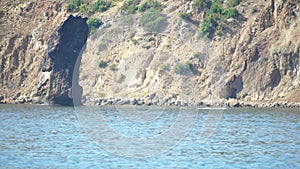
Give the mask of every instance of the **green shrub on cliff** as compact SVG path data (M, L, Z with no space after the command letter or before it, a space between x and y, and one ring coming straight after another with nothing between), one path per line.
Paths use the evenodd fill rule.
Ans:
M242 1L240 0L226 0L226 5L230 7L234 7L240 3Z
M79 10L80 12L85 14L89 12L89 6L86 4L81 4L79 8Z
M210 1L212 0L194 0L193 5L194 8L198 9L202 10L200 9L210 8L212 2Z
M67 10L70 12L78 12L80 8L80 7L83 3L83 0L70 0L67 6Z
M174 73L181 75L187 75L191 73L192 71L192 64L190 62L186 62L184 63L179 63L175 64L173 69Z
M69 0L67 7L67 10L70 12L79 12L87 14L92 14L98 12L103 12L107 10L111 7L112 3L112 1L110 0L98 0L91 4L87 3L90 1L86 0Z
M103 23L102 21L96 18L89 18L86 22L89 28L90 34L101 26Z
M162 71L166 71L164 72L169 71L170 71L170 65L166 63L161 65L159 70Z
M161 10L163 7L163 5L159 2L156 0L144 0L143 2L141 0L126 0L123 4L121 8L122 11L126 14L133 14L137 12L145 12L151 10ZM142 2L142 4L140 4L141 2Z
M132 14L136 13L136 12L138 9L138 5L140 4L141 0L126 0L123 4L121 8L121 10L127 14Z
M226 8L222 7L224 6L222 1L218 0L213 0L211 5L205 16L204 20L201 26L200 27L199 32L200 36L204 37L213 38L215 34L216 35L221 35L223 30L224 30L224 25L225 19L233 18L237 18L239 16L239 12L238 11L235 7Z
M98 0L92 4L90 8L90 12L92 13L99 12L103 12L107 10L108 10L111 5L111 1L105 0Z
M148 0L144 1L138 8L139 13L140 12L144 12L151 9L154 10L161 10L162 8L163 7L161 3L160 3L156 0Z
M224 9L222 12L222 14L226 19L231 18L236 18L239 14L238 10L235 8L226 8L228 9Z
M141 26L143 27L145 31L156 33L160 32L164 28L167 23L166 24L166 20L165 16L160 13L160 11L156 10L152 10L148 12L147 12L141 17L140 22Z
M180 12L179 15L180 18L187 20L189 20L191 16L191 14L186 12Z

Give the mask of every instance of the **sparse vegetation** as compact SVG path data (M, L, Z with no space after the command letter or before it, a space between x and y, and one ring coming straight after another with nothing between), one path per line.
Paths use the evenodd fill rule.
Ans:
M163 5L159 2L156 0L145 0L141 5L141 0L126 0L122 7L121 6L122 11L123 11L127 14L133 14L137 12L145 12L151 10L161 10L163 7Z
M191 73L192 71L192 64L190 62L186 62L184 63L179 63L175 64L173 69L174 73L181 75L187 75Z
M79 11L82 13L87 14L85 13L89 13L89 8L87 4L81 4L79 7Z
M138 5L140 4L141 0L126 0L122 6L121 9L123 11L127 14L132 14L136 13L136 12L138 9Z
M103 12L109 9L109 8L112 4L112 1L110 0L98 0L93 3L89 4L89 1L87 0L69 0L69 2L67 6L67 10L70 12L80 12L86 14L92 14L98 12Z
M253 6L251 10L252 15L253 14L257 12L258 10L256 6Z
M99 0L95 1L87 0L70 0L66 1L68 2L67 8L68 12L80 12L84 14L93 14L97 12L103 12L109 9L112 5L120 2L122 0ZM162 10L163 6L159 1L155 0L144 0L142 3L142 0L126 0L123 4L121 8L122 11L126 14L133 14L137 12L137 11L141 12L145 12L151 10Z
M196 9L200 9L201 10L206 8L210 8L211 4L212 4L211 0L194 0L193 7Z
M186 20L190 19L191 14L186 12L180 12L179 15L179 17Z
M162 6L161 2L160 4L157 0L148 0L144 1L138 8L139 13L140 12L144 12L148 10L161 10L163 6Z
M129 37L130 37L130 40L135 46L138 42L138 40L133 37L135 37L135 33L131 33Z
M221 36L225 27L224 24L219 24L216 29L215 34L216 35Z
M202 37L212 37L214 35L215 29L217 26L216 18L214 17L209 17L205 18L205 19L200 28L199 32Z
M99 12L103 12L107 10L108 10L111 5L111 1L105 0L98 0L92 4L90 8L90 12L92 13Z
M67 10L70 12L78 12L80 8L81 5L83 5L83 0L70 0L67 6Z
M226 5L229 7L234 7L238 5L241 1L242 0L226 0Z
M222 17L223 15L226 19L230 18L234 18L238 17L239 13L237 9L232 7L230 8L229 8L222 10Z
M170 71L170 65L166 63L167 64L162 64L160 67L160 71Z
M238 17L239 13L237 9L234 7L224 8L223 5L223 1L217 0L213 0L206 14L203 22L201 26L200 27L199 32L200 36L204 37L213 38L215 34L216 35L220 35L222 34L225 27L224 25L224 21L225 19L234 18ZM237 0L238 1L233 0L232 1L228 1L228 3L230 2L232 4L237 4L241 1Z
M137 40L133 37L131 37L130 40L135 46L138 42L138 40Z
M161 11L156 10L152 10L147 12L141 17L140 21L140 25L141 24L145 31L156 33L160 32L164 28L167 23L166 22L166 17L159 12Z
M90 34L91 34L103 24L104 23L100 20L96 18L89 18L86 22L89 28Z

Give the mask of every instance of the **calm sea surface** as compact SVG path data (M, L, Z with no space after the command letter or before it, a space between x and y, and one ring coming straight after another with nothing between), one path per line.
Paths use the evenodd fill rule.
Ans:
M195 110L172 108L146 108L142 110L130 107L98 107L78 109L62 107L15 105L0 105L0 168L150 168L255 168L300 168L300 109L238 109L220 110L215 114L210 110ZM142 143L149 143L147 148L159 153L149 156L140 153L153 151L145 151ZM115 143L108 132L111 129L120 135L116 138L122 142ZM201 131L205 131L205 126L209 126L205 136L211 136L206 140L201 139ZM176 120L180 119L180 115L187 120L175 126ZM130 147L131 152L126 156L126 147ZM108 124L96 126L97 122ZM136 138L132 140L125 140L121 138ZM136 152L137 156L132 157L132 152ZM124 149L117 147L123 143ZM112 140L108 143L104 137ZM167 135L163 134L172 131ZM90 115L92 109L93 116ZM211 116L215 119L210 120Z

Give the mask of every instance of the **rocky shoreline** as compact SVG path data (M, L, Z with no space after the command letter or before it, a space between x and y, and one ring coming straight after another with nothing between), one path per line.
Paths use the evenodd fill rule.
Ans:
M203 101L202 101L191 103L183 101L175 100L177 101L171 100L162 100L164 101L154 100L155 101L140 98L126 99L104 98L100 98L95 101L93 105L98 105L102 106L111 105L126 105L147 106L181 106L186 107L190 106L205 107L223 107L227 105L230 107L251 107L258 108L262 107L269 108L267 107L274 108L300 108L300 103L296 102L278 101L271 102L263 101L246 101L234 99L224 99L216 103L210 103Z
M175 100L177 101L165 100L160 101L158 100L150 100L139 98L126 99L106 98L100 98L92 102L84 103L84 105L110 106L116 105L120 105L120 106L124 105L141 106L155 106L190 107L224 107L227 105L232 108L240 107L245 108L300 108L300 103L296 102L278 101L271 102L265 101L248 101L233 99L223 100L217 103L210 103L202 101L191 103L183 101ZM29 97L24 97L12 100L7 100L0 96L0 104L30 104L35 105L46 104L36 99L33 99Z

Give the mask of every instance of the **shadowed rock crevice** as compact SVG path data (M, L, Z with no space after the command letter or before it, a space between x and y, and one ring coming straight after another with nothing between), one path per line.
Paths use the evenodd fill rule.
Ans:
M227 81L225 89L225 97L223 97L227 99L232 98L237 98L237 93L238 93L243 90L243 81L242 76L238 75L234 75Z
M86 18L79 17L71 15L52 35L48 43L48 47L47 51L42 68L42 72L51 72L49 80L49 85L46 96L46 102L63 105L69 106L73 106L72 89L72 85L73 85L78 86L78 81L73 81L73 83L77 84L72 84L72 80L76 61L80 57L81 51L84 46L86 42L89 31L86 22ZM75 92L78 93L78 91Z
M271 80L270 86L273 88L278 86L280 82L281 78L280 72L279 69L274 69L270 74L270 82Z

